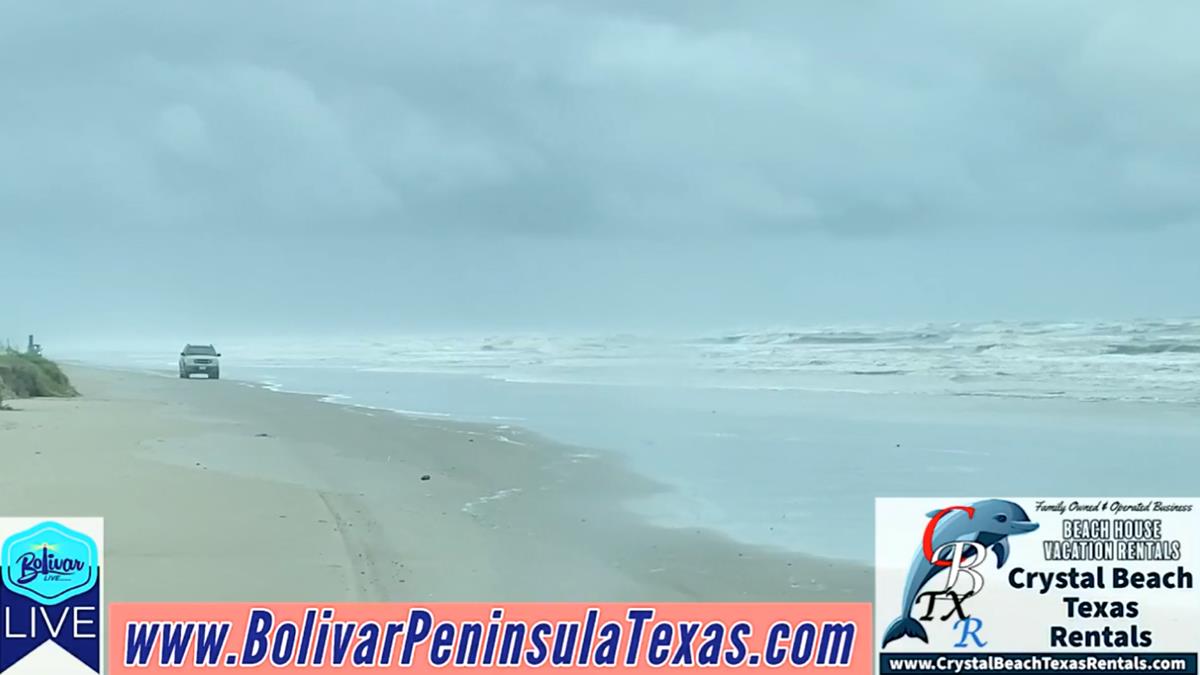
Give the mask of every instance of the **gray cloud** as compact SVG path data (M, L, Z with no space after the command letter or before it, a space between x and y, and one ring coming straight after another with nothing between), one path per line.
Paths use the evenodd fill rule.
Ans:
M1197 219L1199 53L1188 30L1200 17L1191 3L1148 8L1106 3L1008 3L983 7L961 3L623 2L358 2L97 3L88 7L50 2L9 7L0 36L7 104L0 109L0 199L7 223L139 232L203 226L231 230L491 231L560 234L599 232L683 236L822 231L855 235L939 228L1152 228L1193 224Z
M1189 2L1142 5L1093 1L977 3L574 0L436 0L71 2L51 1L7 5L0 15L0 284L20 290L0 305L0 337L45 332L48 345L71 333L82 343L102 334L210 340L236 334L386 330L619 327L623 330L897 320L1097 317L1194 314L1200 157L1200 51L1191 35L1200 7Z

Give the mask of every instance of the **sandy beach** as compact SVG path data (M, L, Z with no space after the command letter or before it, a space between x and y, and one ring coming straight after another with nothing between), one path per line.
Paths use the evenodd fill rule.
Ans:
M556 444L518 428L437 421L326 403L313 396L278 393L235 381L184 380L135 372L69 367L81 398L17 400L13 411L0 413L0 447L7 467L0 479L0 509L7 515L98 515L106 518L106 577L109 600L430 601L571 600L868 600L870 571L864 566L751 547L705 531L660 528L646 524L624 507L626 500L651 494L663 488L633 473L608 453Z

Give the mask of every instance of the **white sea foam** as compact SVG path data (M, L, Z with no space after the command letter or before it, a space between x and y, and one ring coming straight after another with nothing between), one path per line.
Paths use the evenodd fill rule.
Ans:
M515 383L619 385L659 385L741 389L807 390L864 393L938 394L1094 400L1120 399L1151 402L1200 403L1200 319L1081 323L1017 322L930 324L902 327L825 327L727 332L704 336L652 338L625 335L595 337L531 335L481 336L374 336L358 339L279 339L245 340L223 345L230 366L271 368L281 375L291 368L351 369L366 373L443 373L476 375ZM174 363L158 351L119 348L106 351L93 348L79 355L88 360L164 370ZM424 411L402 411L407 414L434 415Z
M632 468L674 488L658 497L639 501L635 508L663 525L710 527L750 542L851 556L866 555L852 533L867 522L871 496L930 488L922 480L978 479L998 489L1027 490L1031 476L1022 467L1051 462L1055 490L1129 492L1131 484L1178 492L1194 472L1194 429L1187 411L1173 407L1200 404L1200 319L1172 321L946 324L899 327L831 327L738 331L670 338L547 336L380 336L350 339L242 340L222 344L227 378L256 380L272 390L317 393L332 402L423 417L464 419L500 442L522 442L517 425L574 445L616 451ZM981 416L961 425L948 416L995 410L1027 412L1044 406L968 398L1094 401L1130 400L1146 405L1096 409L1096 418L1057 427L1045 421L1078 406L1044 405L1053 415L1021 417L1029 424ZM90 351L60 350L63 357L172 374L171 348L119 346L106 351L89 344ZM1127 463L1124 457L1143 446L1162 449L1155 463ZM467 513L513 493L502 491L465 504ZM835 392L857 396L806 396L804 391ZM576 453L569 462L591 462L595 455ZM1087 463L1089 474L1073 471Z
M478 499L468 502L462 507L461 511L471 515L476 515L479 507L492 502L508 498L521 493L521 488L510 488L499 490L492 494L480 497Z
M426 372L475 374L511 382L580 384L659 385L728 388L821 390L863 393L905 393L1078 398L1088 400L1111 399L1174 402L1200 402L1200 320L1083 323L1001 323L926 325L903 328L830 328L736 332L693 338L655 339L618 336L599 338L531 336L481 337L402 337L288 347L281 345L250 346L241 358L259 365L341 364L372 372Z

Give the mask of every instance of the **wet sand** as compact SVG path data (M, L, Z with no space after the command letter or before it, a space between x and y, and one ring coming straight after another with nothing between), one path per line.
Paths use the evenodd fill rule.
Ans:
M653 494L664 488L627 470L612 454L557 444L517 428L436 421L325 403L312 396L278 393L235 381L184 380L134 372L69 367L82 398L13 401L13 412L0 412L0 448L6 467L0 478L0 512L9 515L99 515L106 518L108 600L193 600L672 601L868 600L871 574L865 566L742 545L707 531L660 528L647 524L623 506L628 500Z

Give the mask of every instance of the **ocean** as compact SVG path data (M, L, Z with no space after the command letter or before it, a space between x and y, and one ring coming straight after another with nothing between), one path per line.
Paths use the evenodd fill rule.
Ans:
M426 417L489 423L503 440L521 444L521 428L587 449L609 450L668 489L628 506L662 526L712 529L749 544L869 561L873 497L949 494L1191 495L1200 459L1200 319L1088 323L1000 322L732 331L690 336L372 335L350 337L229 339L221 342L224 377L255 382L276 390L323 395L330 403L370 407ZM138 368L173 375L177 345L90 345L55 354L96 364Z

